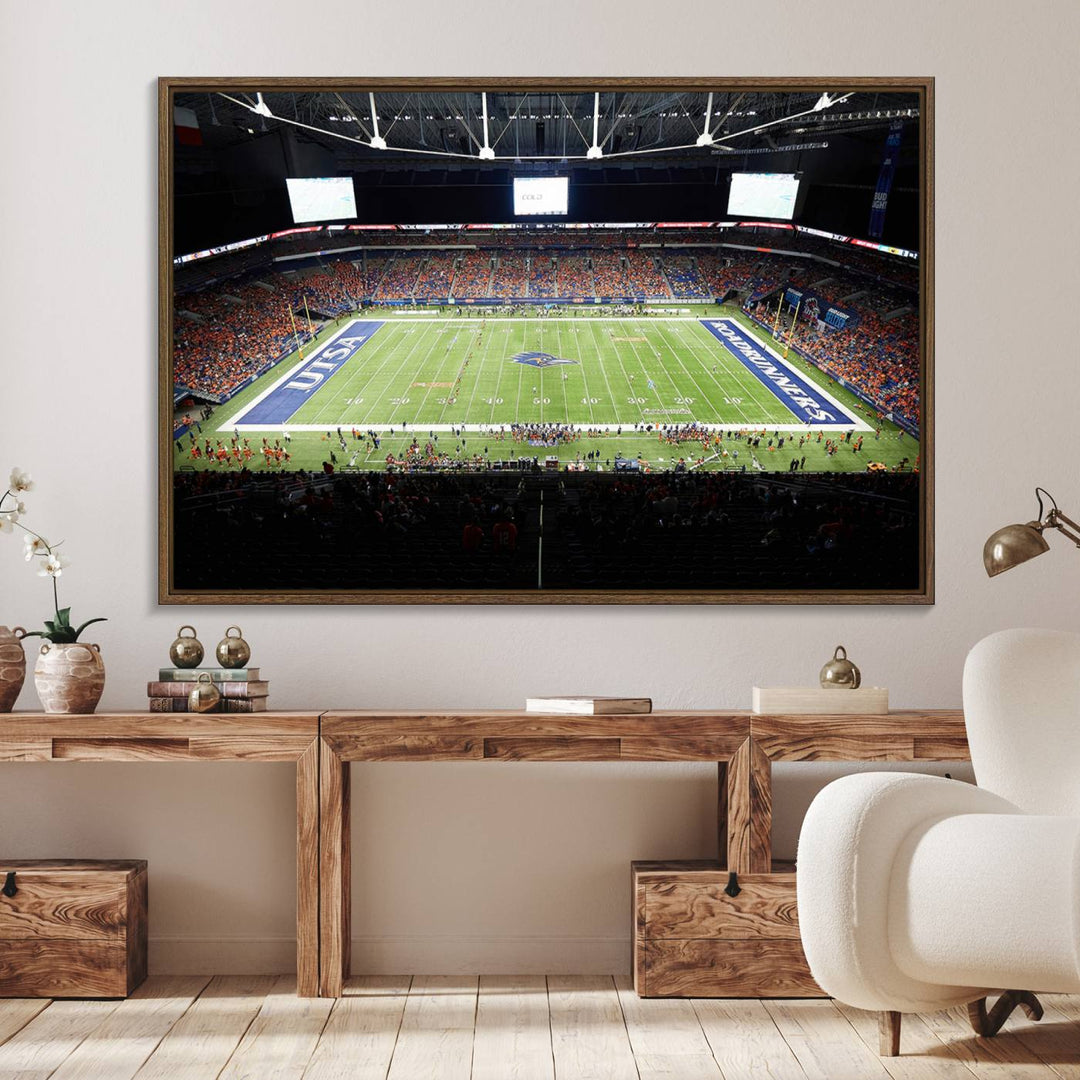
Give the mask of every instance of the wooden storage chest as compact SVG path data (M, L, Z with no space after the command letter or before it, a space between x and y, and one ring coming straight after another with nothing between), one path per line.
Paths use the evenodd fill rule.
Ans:
M143 860L91 861L65 860L0 860L0 997L50 997L111 998L128 996L147 975L147 863Z
M825 996L810 974L798 934L794 864L773 862L771 873L738 875L736 896L726 893L731 875L716 862L698 861L634 862L632 866L634 916L633 969L635 990L643 997L812 997Z

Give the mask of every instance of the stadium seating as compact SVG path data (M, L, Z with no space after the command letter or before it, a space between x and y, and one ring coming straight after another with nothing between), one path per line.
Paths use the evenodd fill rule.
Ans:
M565 297L591 298L595 296L594 277L587 255L560 254L557 267L558 295Z
M239 288L229 287L229 291L208 291L186 295L174 318L174 383L207 396L223 397L292 348L295 342L288 298L275 290L251 284ZM306 340L310 335L299 325L300 341Z
M544 509L543 572L547 587L638 587L645 579L658 588L678 586L690 578L701 588L772 586L872 588L896 577L918 506L918 476L860 474L752 475L733 473L685 474L505 473L430 473L419 467L416 475L406 472L321 475L192 472L176 474L176 579L184 588L269 590L296 587L301 572L305 587L349 588L534 586L542 552L538 544L541 497ZM244 558L222 562L204 558L213 545L244 551ZM496 525L509 521L515 523L516 543L508 548L496 542ZM253 520L259 528L260 544L245 542ZM872 550L874 558L851 557Z
M497 254L497 262L491 281L491 296L499 298L514 298L526 296L526 257L522 255L500 250Z
M675 298L705 299L711 296L708 286L699 273L695 260L692 256L664 254L663 259L663 270L668 282L671 293Z
M656 267L653 255L649 252L629 250L626 257L626 273L630 288L630 294L654 299L659 298L670 299L672 294L662 271Z
M533 251L530 256L528 295L537 298L558 296L555 264L551 256Z
M374 301L398 301L412 299L421 263L420 255L410 252L397 253L383 276L373 296Z
M632 294L625 269L625 261L623 252L595 251L592 258L594 274L595 292L597 297L626 296Z
M917 269L869 250L786 230L738 228L663 230L662 249L628 247L629 233L616 230L549 230L515 235L506 231L376 231L371 233L297 234L272 243L291 253L332 252L275 264L269 264L267 246L179 267L174 327L176 384L212 397L224 397L311 335L302 315L305 301L313 318L341 316L371 302L494 297L507 302L523 299L645 296L650 299L706 299L736 291L747 308L767 327L775 317L777 290L786 283L812 289L826 305L839 305L854 316L843 330L821 329L801 319L794 343L812 363L860 391L881 412L918 424L919 372L917 294L911 290ZM679 243L782 244L789 249L844 255L842 267L762 250L722 247L677 250ZM458 250L429 250L434 243L478 244ZM209 272L217 265L224 270L222 281ZM294 331L289 311L299 312ZM332 247L348 248L335 257Z
M492 253L487 250L475 250L469 252L461 261L452 284L452 295L456 298L473 298L490 296L492 271L491 267Z
M456 258L456 253L448 252L439 252L433 254L426 260L415 284L415 293L418 299L438 298L444 299L449 296Z

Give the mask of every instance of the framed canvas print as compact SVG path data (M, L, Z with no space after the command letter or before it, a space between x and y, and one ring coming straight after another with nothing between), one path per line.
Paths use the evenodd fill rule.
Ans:
M933 79L160 79L160 602L167 603L933 603Z

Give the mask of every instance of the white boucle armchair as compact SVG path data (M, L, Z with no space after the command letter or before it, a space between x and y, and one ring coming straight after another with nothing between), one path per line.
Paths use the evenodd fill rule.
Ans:
M964 669L963 696L966 726L977 787L950 779L903 773L862 773L830 783L813 801L802 827L797 863L797 901L803 945L813 976L827 993L854 1007L881 1012L882 1054L899 1053L900 1015L967 1004L974 1029L981 1035L992 1036L1018 1004L1035 1020L1043 1015L1034 991L1080 993L1078 946L1080 914L1080 635L1046 630L1011 630L991 635L972 648ZM988 1014L985 997L999 990L1003 994Z

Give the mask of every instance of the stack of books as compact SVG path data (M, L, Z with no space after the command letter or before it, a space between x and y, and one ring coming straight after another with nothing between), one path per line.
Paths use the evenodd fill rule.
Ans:
M253 713L267 710L269 681L260 680L260 668L161 668L158 680L148 683L149 708L151 712L188 712L188 696L201 674L209 674L222 700L215 711L233 713Z

